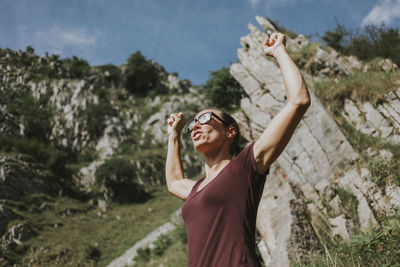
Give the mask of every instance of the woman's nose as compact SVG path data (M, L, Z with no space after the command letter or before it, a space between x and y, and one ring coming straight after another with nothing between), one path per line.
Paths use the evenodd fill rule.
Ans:
M197 121L196 121L193 127L193 130L199 129L201 126L201 124Z

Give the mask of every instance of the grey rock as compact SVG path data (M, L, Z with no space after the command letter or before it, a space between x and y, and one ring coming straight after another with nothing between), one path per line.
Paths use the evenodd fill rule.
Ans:
M394 214L399 197L397 189L389 188L385 194L372 182L370 172L363 167L359 172L356 167L351 167L360 156L354 150L336 123L313 93L313 88L309 88L311 92L311 100L312 104L283 153L273 164L265 186L257 217L257 226L262 238L260 244L262 257L268 266L289 266L290 260L302 255L312 254L317 248L318 241L313 234L313 229L308 217L302 215L310 212L324 215L332 223L332 234L347 238L351 235L352 220L359 220L362 229L366 230L377 222L374 214ZM258 138L274 116L282 109L285 103L285 91L279 68L272 60L264 55L261 49L263 41L267 35L250 24L249 26L250 34L240 39L242 48L238 49L239 62L231 65L230 71L234 78L242 85L248 96L241 101L241 110L233 114L239 122L243 136L250 141ZM377 108L367 103L359 104L349 99L345 101L345 107L342 115L362 132L391 140L397 139L397 126L400 121L400 104L398 96L399 91L388 95L384 103ZM324 75L331 77L349 75L356 69L360 69L360 62L353 58L344 58L334 51L328 52L319 48L313 62L313 71L326 72ZM346 188L358 199L357 218L346 219L342 216L330 218L321 199L325 198L336 213L340 214L343 208L336 192L338 187ZM272 24L260 17L256 17L262 28L269 34L274 30ZM312 77L304 75L308 78L315 78L322 74L311 72ZM288 45L296 46L295 40L288 40ZM300 240L299 235L310 242ZM293 50L302 48L295 46Z
M393 71L399 67L390 59L383 59L379 61L378 64L381 69L382 70L386 72Z
M338 217L329 219L329 222L332 226L332 236L335 237L336 235L340 236L345 240L349 239L350 235L348 230L347 227L347 220L346 220L344 215L343 214L339 216Z

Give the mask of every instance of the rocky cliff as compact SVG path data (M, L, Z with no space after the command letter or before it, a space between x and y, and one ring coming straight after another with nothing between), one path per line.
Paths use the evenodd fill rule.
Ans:
M353 58L345 58L334 52L329 53L319 47L312 58L307 60L308 69L302 69L312 95L312 104L284 152L273 165L265 187L258 214L257 226L262 238L258 245L267 266L288 266L292 260L314 253L321 244L318 235L317 216L322 215L328 221L329 231L332 236L339 235L346 240L354 231L356 223L364 232L378 223L376 217L383 214L394 215L400 204L400 189L397 185L389 184L382 188L372 181L370 170L360 163L360 155L352 146L333 117L321 103L313 92L313 81L323 76L338 77L352 74L360 64ZM266 35L276 30L270 22L261 17L256 17L264 32L249 24L250 34L240 39L242 48L238 50L239 63L231 65L231 73L241 84L249 96L241 101L241 111L236 114L248 140L253 140L259 136L271 119L285 104L284 87L279 68L273 60L264 56L261 47ZM347 98L341 116L362 133L385 139L387 141L398 142L398 121L400 113L399 105L400 89L385 96L384 102L374 107L369 102L357 103ZM301 34L295 38L288 40L288 47L292 52L298 51L309 45L309 41ZM357 213L350 216L346 211L341 189L354 196Z

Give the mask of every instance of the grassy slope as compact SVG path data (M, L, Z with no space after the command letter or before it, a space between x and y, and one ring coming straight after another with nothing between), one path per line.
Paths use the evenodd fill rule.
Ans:
M53 266L57 264L63 265L82 266L90 265L105 266L156 228L170 219L170 215L181 206L182 202L168 193L165 186L152 188L153 198L144 203L123 205L113 203L108 206L106 212L102 212L99 208L68 198L59 198L50 200L47 204L47 210L41 213L27 213L28 220L35 225L40 225L41 229L39 235L31 239L25 244L27 251L21 263L26 264L30 262L42 266Z

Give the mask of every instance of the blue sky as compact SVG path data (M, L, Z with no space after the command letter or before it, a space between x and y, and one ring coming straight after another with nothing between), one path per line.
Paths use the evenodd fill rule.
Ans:
M349 28L356 28L365 23L379 23L383 21L389 26L400 28L400 0L196 0L28 0L0 0L0 48L25 49L27 45L33 46L37 55L44 55L46 51L51 54L58 54L63 58L75 55L86 60L92 65L112 64L117 65L123 64L131 54L139 50L149 59L153 59L164 66L168 72L177 72L182 79L189 79L195 84L204 83L209 77L210 72L237 60L236 52L239 47L239 38L248 34L248 22L258 26L255 20L256 15L272 18L283 26L298 33L314 36L312 40L317 40L325 31L334 29L336 25L335 16L341 24Z

